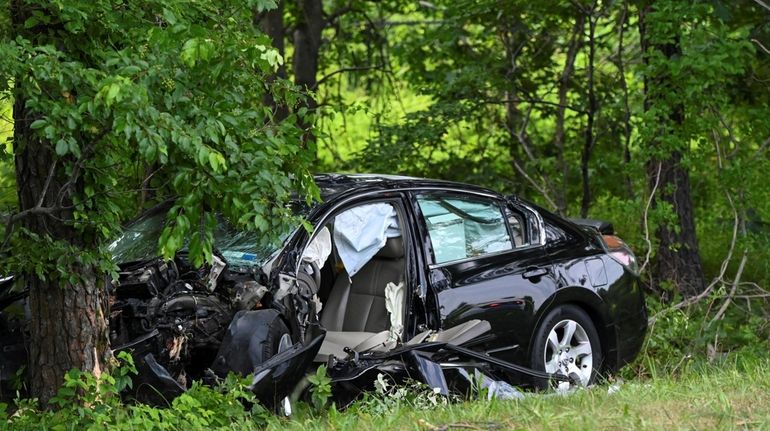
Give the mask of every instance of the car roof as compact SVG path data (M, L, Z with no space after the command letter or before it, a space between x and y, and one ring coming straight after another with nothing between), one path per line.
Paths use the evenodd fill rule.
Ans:
M453 189L475 193L500 196L500 194L492 190L478 186L459 182L394 175L378 174L350 174L326 173L313 176L320 190L323 200L330 200L352 191L361 192L384 190L407 189Z

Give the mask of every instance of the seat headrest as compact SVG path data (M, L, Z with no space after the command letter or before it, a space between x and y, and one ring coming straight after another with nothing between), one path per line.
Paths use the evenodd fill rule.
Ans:
M398 237L388 238L383 248L379 250L376 255L378 258L397 259L404 257L404 251L403 240L400 236Z

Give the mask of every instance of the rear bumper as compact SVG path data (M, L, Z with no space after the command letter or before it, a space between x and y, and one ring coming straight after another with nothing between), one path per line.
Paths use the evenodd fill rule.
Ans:
M618 340L617 365L618 369L634 360L642 348L648 328L648 317L646 308L642 297L642 303L639 312L621 322L618 322L617 329Z

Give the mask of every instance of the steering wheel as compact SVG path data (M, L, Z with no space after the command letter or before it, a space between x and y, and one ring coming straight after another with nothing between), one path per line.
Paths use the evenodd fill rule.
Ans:
M320 286L321 280L321 271L319 267L315 262L311 261L303 261L300 266L300 270L297 276L298 282L308 284L310 289L312 293L317 293ZM312 271L312 274L309 272Z

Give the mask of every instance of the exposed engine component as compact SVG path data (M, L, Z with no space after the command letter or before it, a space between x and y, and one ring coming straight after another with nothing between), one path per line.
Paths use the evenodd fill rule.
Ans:
M260 301L269 289L255 281L252 275L228 271L225 260L215 256L214 263L195 270L182 258L167 262L159 258L131 264L122 271L112 291L110 320L111 342L118 350L128 349L141 358L152 353L153 366L165 368L173 379L183 388L194 379L200 379L211 364L234 314L241 310L253 310L261 308Z

